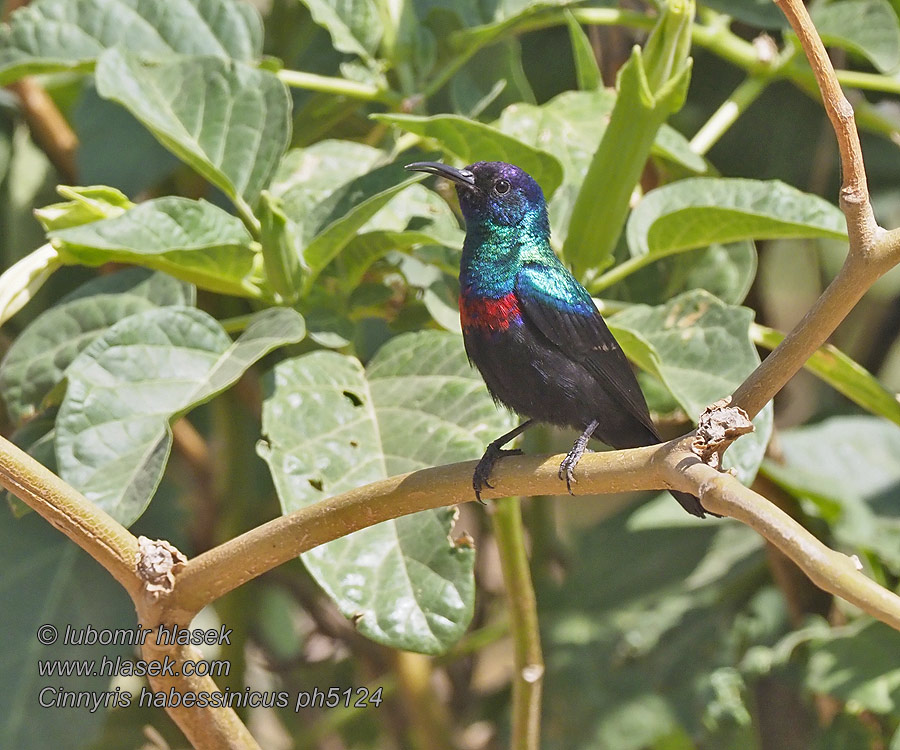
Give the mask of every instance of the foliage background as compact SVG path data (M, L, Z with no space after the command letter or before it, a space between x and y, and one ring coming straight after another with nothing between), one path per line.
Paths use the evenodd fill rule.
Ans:
M494 410L463 357L455 307L459 223L443 198L410 180L401 165L428 155L460 162L501 157L531 170L549 192L556 247L577 246L579 273L603 301L629 354L641 367L650 405L672 435L685 431L705 404L730 391L758 361L751 341L764 347L799 319L840 265L846 245L833 199L839 186L833 137L800 62L786 55L775 73L739 44L766 31L782 50L792 45L775 5L734 0L701 3L688 98L657 137L639 182L644 193L672 182L632 214L622 240L576 235L569 217L580 193L608 206L624 188L613 173L586 187L583 178L615 98L606 91L658 11L651 3L578 5L576 16L559 5L279 1L257 8L240 2L172 3L169 8L206 7L211 25L175 23L165 45L152 32L90 45L80 35L54 37L49 19L63 19L99 38L97 19L141 5L123 0L69 4L44 0L0 35L0 81L36 72L79 140L72 165L33 139L16 96L0 91L0 253L7 268L52 237L65 262L5 327L0 380L8 413L4 430L136 532L169 540L191 556L285 511L380 477L476 456L512 419ZM547 667L543 743L547 748L900 747L896 632L821 594L750 530L730 521L696 523L662 498L532 498L524 506ZM381 686L386 702L366 710L251 711L243 715L264 747L501 747L507 743L511 662L508 623L489 517L479 508L464 507L452 535L471 534L478 552L446 543L449 513L396 521L360 548L348 537L241 587L201 615L205 623L233 627L236 641L217 655L233 665L221 688L300 691L317 686ZM832 342L877 379L832 354L821 357L819 379L802 372L775 402L775 434L756 480L771 413L733 457L744 478L835 547L859 555L871 576L895 590L900 572L900 417L900 278L896 271L877 284ZM36 659L74 655L38 647L33 634L40 622L132 627L133 609L104 571L46 524L11 501L0 528L4 567L0 746L139 747L147 724L175 747L185 742L163 711L134 706L105 712L40 708ZM870 76L856 100L876 214L883 225L897 226L900 29L895 2L840 0L817 5L815 18L841 67ZM742 114L709 149L687 142L732 94ZM527 437L528 451L565 450L572 436L548 431ZM233 118L234 131L190 130L202 110ZM57 203L58 183L115 187L64 195L67 202L33 217L34 209ZM689 182L698 175L783 181L799 191L772 184ZM73 690L108 689L105 679L62 681ZM755 101L736 97L748 76L761 80ZM371 549L379 551L378 579L352 579L371 566ZM121 270L117 263L142 265L180 278ZM133 446L105 418L117 408ZM28 49L30 29L47 46ZM82 648L79 659L114 654Z

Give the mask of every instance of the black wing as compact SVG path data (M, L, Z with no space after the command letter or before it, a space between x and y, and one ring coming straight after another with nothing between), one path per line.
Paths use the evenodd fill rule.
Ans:
M652 422L647 405L627 358L607 326L586 289L561 265L527 264L517 275L515 291L520 309L551 343L586 367L616 402L621 404L659 439L658 433Z

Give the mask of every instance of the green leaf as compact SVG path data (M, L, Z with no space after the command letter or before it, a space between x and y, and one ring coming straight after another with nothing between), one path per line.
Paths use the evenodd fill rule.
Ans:
M813 425L785 431L779 435L779 447L783 462L766 461L765 473L794 494L812 501L812 510L829 522L832 532L843 547L851 552L874 551L896 576L900 571L900 520L896 507L897 488L900 483L900 428L880 418L865 416L833 417Z
M4 571L0 591L5 614L0 620L0 664L4 677L0 684L0 746L20 750L73 747L90 742L99 731L107 714L104 708L93 711L81 704L82 708L48 708L40 705L41 691L50 688L42 695L45 702L67 695L87 692L101 698L110 687L110 676L97 674L48 677L39 673L39 660L71 660L76 652L78 659L124 661L134 652L129 646L97 644L74 647L63 642L67 626L78 632L90 624L95 630L135 628L134 607L121 587L94 560L35 513L15 521L0 507L0 563ZM37 638L38 628L51 624L58 632L56 643L43 646Z
M565 578L538 591L542 639L547 653L548 685L544 708L545 732L566 739L559 747L634 750L707 747L745 749L753 744L705 741L716 722L707 712L717 697L715 685L721 669L733 668L735 640L744 648L748 638L734 626L752 616L748 599L764 566L763 540L744 526L728 521L710 524L691 519L667 496L594 524L577 535ZM738 692L735 714L748 713L751 696ZM612 558L623 566L613 575L597 575ZM682 728L690 739L685 743L665 743Z
M145 64L132 55L115 48L102 53L96 71L97 90L102 97L119 102L147 127L162 144L225 193L248 215L246 204L253 203L269 181L290 140L290 99L286 87L273 73L241 63L216 57L175 58L156 64Z
M48 232L71 227L120 215L135 205L121 191L105 186L75 187L57 186L57 192L69 201L49 205L34 211L35 216Z
M329 32L335 49L345 53L358 55L370 64L374 64L373 56L377 49L383 33L383 23L378 6L374 0L344 0L340 2L333 0L301 0L310 12L314 21Z
M346 291L350 291L360 283L363 275L374 262L393 251L407 252L424 245L440 245L457 250L461 247L464 236L454 215L443 199L434 192L416 184L397 194L362 227L341 253L339 282Z
M62 379L66 369L78 354L98 335L120 320L133 314L158 307L177 305L192 305L195 297L193 288L162 273L154 273L144 269L127 269L117 273L100 277L89 282L40 315L16 338L0 364L0 390L9 416L16 422L27 420L40 410L43 400Z
M544 150L532 147L498 129L460 116L443 114L430 117L400 114L378 114L371 116L377 120L395 125L411 133L436 140L447 151L467 164L479 161L505 161L516 165L528 172L541 186L546 196L550 198L562 182L563 174L562 167L556 157Z
M771 29L777 29L787 26L786 18L779 8L770 0L703 0L702 4L750 25Z
M840 47L864 56L882 73L892 72L900 66L900 20L888 0L844 0L828 4L818 4L811 9L811 14L817 30L826 44Z
M262 24L258 12L249 4L232 0L167 0L163 4L141 0L37 0L11 14L10 24L0 27L0 85L29 74L71 69L88 71L104 50L123 44L134 54L145 60L168 60L177 55L209 55L248 61L258 60L262 50Z
M68 386L57 420L56 443L59 475L127 527L139 517L151 499L161 479L172 443L171 421L232 385L251 364L274 348L301 340L305 333L302 317L293 310L273 307L256 314L239 339L233 343L219 323L205 313L194 308L168 307L131 315L107 330L79 354L66 371Z
M258 450L270 466L285 514L358 486L399 473L480 456L486 443L511 426L511 416L496 410L478 374L467 363L460 336L433 331L397 336L380 349L365 371L355 358L319 351L278 364L263 411L263 431L269 442ZM442 509L399 518L351 534L303 554L303 560L315 578L366 636L395 647L429 653L443 652L462 635L471 617L474 594L472 575L473 550L449 541L454 510Z
M887 659L886 655L896 653L900 645L900 633L882 622L864 621L857 624L833 630L826 638L815 638L807 644L809 659L805 677L806 687L815 694L827 694L853 706L854 712L869 711L878 714L896 714L900 701L900 670L892 659Z
M900 399L880 383L869 371L832 345L826 343L805 362L804 367L851 400L876 415L885 417L900 426ZM769 349L773 349L781 343L785 336L781 332L753 323L751 333L756 343Z
M165 272L213 291L251 297L262 297L258 248L240 220L210 203L173 196L155 199L141 204L117 217L48 233L50 239L66 261L88 265L98 265L112 261L138 264Z
M303 261L309 270L305 280L305 291L309 289L316 277L344 248L356 235L359 229L367 222L397 194L420 180L403 169L403 163L395 162L375 169L345 184L312 209L314 216L308 216L304 226L309 226L311 217L314 237L302 252ZM285 202L286 213L290 204Z
M756 277L757 263L756 247L751 240L723 245L717 244L690 252L660 257L652 256L653 262L633 271L622 278L611 282L603 276L599 277L591 291L597 293L612 286L609 292L602 293L622 301L649 304L661 304L683 292L701 288L729 304L742 304ZM620 267L616 267L607 272L614 276L619 272Z
M730 394L760 362L759 357L748 335L754 313L749 309L727 305L703 290L693 290L656 307L637 305L609 318L609 325L630 357L662 381L695 424L705 407ZM762 460L772 430L772 410L770 404L754 419L755 431L737 440L725 453L725 462L737 469L739 479L747 485L752 481Z
M583 91L588 91L596 89L602 86L602 79L599 67L590 40L584 30L577 21L571 11L566 11L565 16L574 58L578 88Z
M260 240L267 282L281 300L290 303L296 301L302 281L302 271L298 249L295 226L287 217L282 209L281 202L266 191L262 191L259 209L261 227Z
M629 218L627 230L628 245L633 255L655 254L664 255L716 243L723 243L749 239L769 239L787 237L823 237L846 239L846 220L839 209L823 199L800 191L777 180L767 181L731 178L691 178L660 187L644 196Z
M496 125L498 129L530 145L551 152L561 163L564 173L563 183L554 193L549 205L550 220L555 242L561 244L566 240L572 210L593 155L600 143L615 102L615 92L603 89L593 91L565 92L539 106L522 103L512 105L504 110ZM659 130L652 147L652 154L674 161L688 170L702 173L708 169L704 160L692 152L686 139L674 129L664 124Z

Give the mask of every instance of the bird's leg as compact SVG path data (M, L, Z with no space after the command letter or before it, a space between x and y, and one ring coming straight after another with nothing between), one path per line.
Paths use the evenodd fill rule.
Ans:
M587 451L586 445L599 425L599 420L593 420L576 440L572 448L560 465L558 475L560 480L565 479L567 486L568 494L573 495L570 483L577 482L574 476L574 471L583 454Z
M517 455L522 453L520 449L503 450L502 446L509 442L533 425L533 420L527 420L514 429L498 438L488 445L474 472L472 482L477 500L483 504L481 497L481 491L483 487L494 488L489 482L490 475L495 464L503 455Z

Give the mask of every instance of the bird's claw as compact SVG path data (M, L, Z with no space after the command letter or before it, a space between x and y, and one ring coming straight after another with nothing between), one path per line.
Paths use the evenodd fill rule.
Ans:
M580 449L577 444L566 456L561 463L558 472L558 477L561 481L565 478L568 494L573 495L572 486L573 483L577 484L577 480L574 475L575 469L584 453L594 451L581 447Z
M522 455L521 449L513 449L505 450L492 443L488 447L477 465L473 475L472 483L476 498L480 504L485 504L481 497L481 491L485 487L493 490L493 486L489 481L490 476L494 466L499 459L505 455Z

